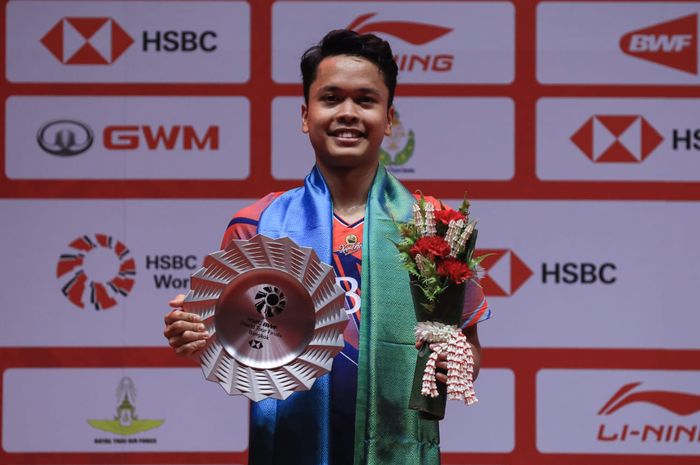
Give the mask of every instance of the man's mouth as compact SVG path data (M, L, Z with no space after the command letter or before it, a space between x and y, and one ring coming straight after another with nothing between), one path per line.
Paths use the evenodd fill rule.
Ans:
M363 132L356 129L341 128L343 129L338 129L331 131L331 135L339 139L345 139L350 140L357 139L364 136Z

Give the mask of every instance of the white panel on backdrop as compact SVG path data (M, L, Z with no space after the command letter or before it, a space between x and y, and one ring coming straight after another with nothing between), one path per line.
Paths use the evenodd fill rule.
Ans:
M7 7L7 79L16 82L203 82L241 83L248 81L250 74L250 7L246 2L216 1L131 1L127 2L107 1L10 1Z
M550 84L654 84L677 85L700 84L698 72L698 15L700 5L692 2L670 2L543 2L538 5L537 16L537 77L540 82Z
M205 380L199 368L18 368L5 371L3 378L3 400L2 445L6 452L152 452L184 451L237 452L247 449L249 401L241 396L230 396L222 389Z
M488 274L482 282L494 316L479 327L484 347L646 348L698 349L696 290L700 271L700 248L691 246L700 235L700 203L593 201L475 201L471 213L480 220L477 249L493 254L484 264ZM457 200L448 203L457 207Z
M0 280L5 290L0 296L1 307L13 315L8 324L0 325L0 346L168 346L163 336L163 317L169 310L167 302L179 293L189 291L189 276L199 268L205 255L218 249L225 229L233 213L251 202L238 200L212 201L176 200L0 200L0 213L3 218L13 218L0 228L0 239L3 245L3 265L0 269ZM90 284L109 282L116 277L115 290L107 286L93 297ZM97 247L86 250L84 236Z
M396 117L392 129L392 136L386 137L382 145L382 155L389 170L402 179L435 179L439 180L470 179L509 180L514 174L515 157L513 100L506 98L470 98L403 97L395 99ZM272 172L276 179L304 179L314 161L313 151L307 135L301 132L301 105L304 99L295 97L278 97L273 100L272 149Z
M700 372L695 371L627 370L541 370L537 377L537 446L540 451L547 453L700 455Z
M243 179L248 176L250 163L250 113L248 100L244 97L32 97L16 96L6 100L5 172L10 179Z
M295 83L300 81L299 59L304 50L315 44L331 29L351 28L362 33L374 33L389 41L399 67L399 83L490 83L507 84L514 80L514 50L515 46L514 9L510 1L472 2L299 2L276 2L273 6L273 80L282 83Z
M619 99L547 98L537 101L537 174L540 179L576 180L700 181L700 100L687 98Z
M515 421L515 394L514 375L511 370L501 369L484 369L480 371L475 387L479 402L471 406L467 406L460 402L452 401L448 402L445 419L440 423L441 452L470 453L474 452L491 453L509 453L514 449Z

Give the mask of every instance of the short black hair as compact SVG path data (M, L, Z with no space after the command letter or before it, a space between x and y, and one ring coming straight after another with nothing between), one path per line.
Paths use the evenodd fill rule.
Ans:
M388 107L392 105L397 80L398 68L394 60L392 51L389 43L373 34L360 34L354 31L346 29L339 29L331 31L324 36L318 44L311 47L303 53L300 63L303 83L304 98L307 105L309 100L309 91L311 84L315 79L318 66L323 59L330 56L347 55L362 57L373 63L378 67L389 92Z

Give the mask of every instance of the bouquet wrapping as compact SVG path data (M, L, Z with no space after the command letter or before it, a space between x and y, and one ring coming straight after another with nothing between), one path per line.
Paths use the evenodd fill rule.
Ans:
M475 221L469 219L469 202L465 199L458 211L445 208L441 203L437 208L422 196L414 207L414 222L398 225L403 240L396 245L403 263L409 272L410 285L417 324L415 328L416 341L422 344L418 353L408 408L420 411L423 418L434 420L444 419L446 399L461 400L470 405L477 401L473 386L474 361L471 347L460 328L466 285L469 280L477 281L480 269L479 262L485 257L473 258L477 234ZM436 378L436 364L441 353L447 357L447 383L437 383Z

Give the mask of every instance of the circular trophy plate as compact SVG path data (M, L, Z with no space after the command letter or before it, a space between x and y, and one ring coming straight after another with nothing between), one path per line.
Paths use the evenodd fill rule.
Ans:
M221 384L229 394L242 394L255 402L267 398L285 399L294 392L310 389L317 378L330 371L332 360L343 347L343 332L348 320L344 307L345 292L336 282L332 267L321 262L311 248L301 247L288 238L274 239L258 235L249 240L233 240L225 249L208 255L203 266L191 276L191 289L184 301L184 310L199 315L211 335L200 355L200 361L206 379Z

